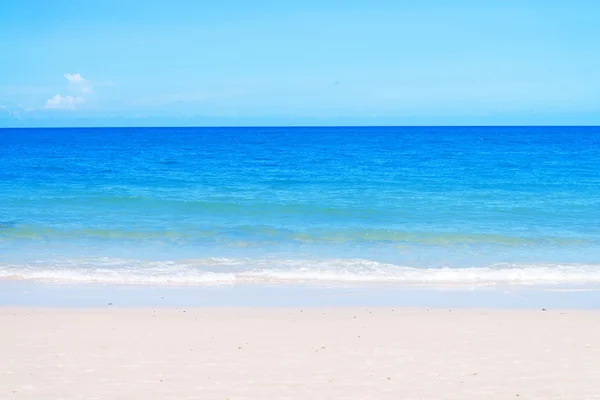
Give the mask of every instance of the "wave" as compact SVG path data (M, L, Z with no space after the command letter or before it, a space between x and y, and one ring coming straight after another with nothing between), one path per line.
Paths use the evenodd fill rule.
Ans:
M321 204L291 204L271 202L267 199L255 199L251 201L241 193L238 199L229 197L225 199L214 198L210 200L188 199L161 197L154 192L152 196L136 195L99 195L95 196L87 195L72 195L62 196L53 195L41 195L34 198L18 196L11 199L12 204L20 207L29 206L33 208L45 207L55 207L116 210L151 212L167 213L171 215L184 214L238 215L251 216L279 216L283 215L292 216L303 216L307 215L327 217L347 217L385 215L384 210L346 206L325 206Z
M485 267L461 268L422 268L383 263L361 259L298 260L272 259L213 258L173 261L152 261L112 258L83 258L46 260L16 264L0 263L0 279L30 280L63 283L145 284L162 285L213 285L291 283L324 284L382 284L431 286L464 285L478 286L483 285L541 285L600 284L600 264L496 264Z
M16 240L79 240L83 239L100 240L119 240L150 241L155 240L167 242L219 241L226 244L228 240L234 244L243 241L262 243L283 241L318 244L364 243L387 242L385 243L432 245L473 245L484 244L511 246L545 245L560 246L576 246L597 244L597 240L589 238L547 236L543 237L527 237L504 234L437 232L409 232L395 229L355 228L297 230L263 225L247 225L227 227L205 227L177 229L164 229L86 228L60 229L38 225L18 225L13 223L0 225L0 242L8 242Z

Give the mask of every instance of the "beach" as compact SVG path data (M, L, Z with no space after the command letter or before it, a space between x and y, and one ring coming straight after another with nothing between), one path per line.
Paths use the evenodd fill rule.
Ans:
M0 8L0 176L0 400L490 400L523 399L600 400L600 51L600 2L403 1L144 1L2 0Z
M596 310L434 309L398 307L285 307L281 308L247 307L163 307L81 309L30 307L0 307L0 399L254 399L265 398L298 399L454 399L475 398L498 399L516 398L533 399L600 399L600 312Z
M600 184L600 129L592 127L389 127L318 127L5 129L0 150L0 400L201 399L600 399Z

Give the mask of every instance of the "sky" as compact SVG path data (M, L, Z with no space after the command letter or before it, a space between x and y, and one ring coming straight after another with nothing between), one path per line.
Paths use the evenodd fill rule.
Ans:
M202 126L295 125L600 125L600 2L579 0L436 1L332 0L273 1L261 0L0 0L0 127L43 126Z

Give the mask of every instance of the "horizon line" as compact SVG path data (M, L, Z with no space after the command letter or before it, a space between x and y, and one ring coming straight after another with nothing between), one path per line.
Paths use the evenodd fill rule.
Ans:
M135 126L0 126L0 130L9 129L23 129L21 130L34 129L137 129L141 128L158 129L236 129L261 128L269 128L273 129L282 128L552 128L556 127L573 128L600 128L600 124L596 125L564 125L560 124L554 125L516 125L510 124L504 125L498 124L496 125L193 125L184 125L180 126L174 125L163 125L149 126L145 125Z

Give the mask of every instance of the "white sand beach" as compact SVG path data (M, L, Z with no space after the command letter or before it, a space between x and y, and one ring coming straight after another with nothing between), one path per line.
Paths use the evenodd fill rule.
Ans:
M50 309L0 308L0 399L7 399L336 399L600 399L600 311L493 310L378 308L224 308Z

